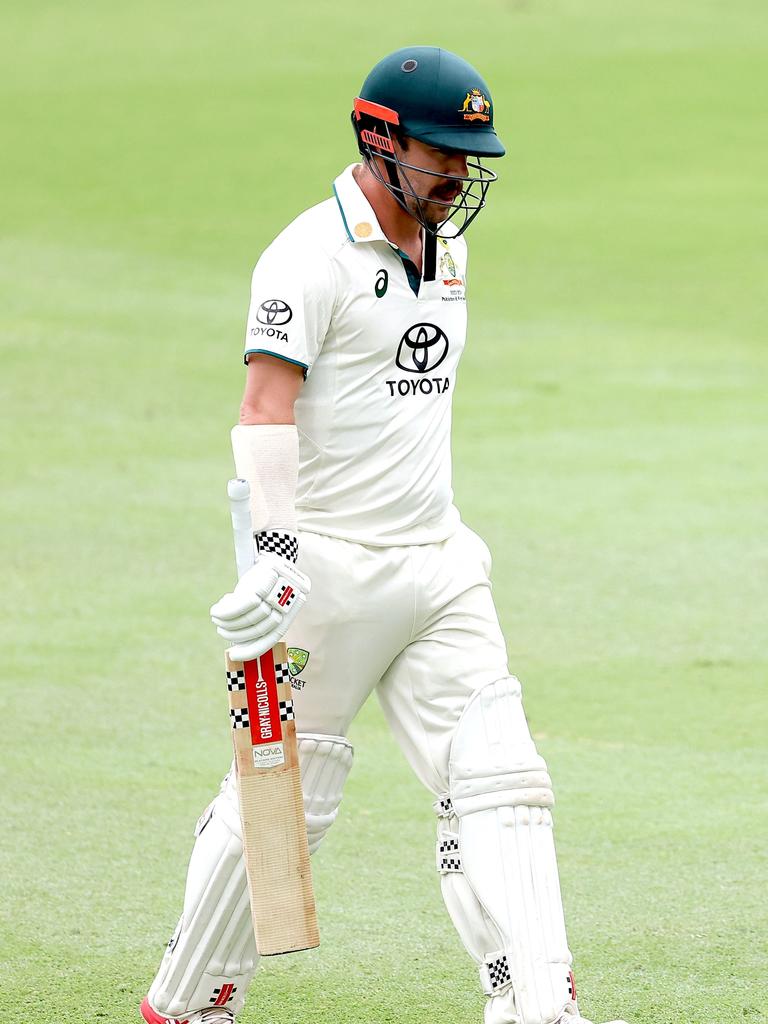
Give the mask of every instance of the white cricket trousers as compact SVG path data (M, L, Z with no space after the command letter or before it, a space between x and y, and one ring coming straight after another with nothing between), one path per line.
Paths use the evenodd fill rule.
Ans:
M382 548L364 546L316 534L301 533L298 565L312 580L312 593L288 635L288 645L309 651L308 665L296 681L304 683L302 689L294 692L298 732L346 735L353 719L374 689L393 734L420 781L436 796L447 791L449 748L456 724L470 695L479 687L508 675L506 649L490 590L491 558L486 544L462 523L454 535L441 543Z

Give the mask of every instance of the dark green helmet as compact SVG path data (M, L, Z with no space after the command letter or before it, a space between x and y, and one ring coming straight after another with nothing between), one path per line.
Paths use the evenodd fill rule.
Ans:
M494 111L489 88L478 72L462 58L438 47L418 46L402 48L379 61L368 75L354 104L352 120L360 152L369 168L405 211L415 218L433 238L461 234L485 205L487 190L497 176L479 161L483 157L501 157L506 152L494 129ZM465 175L445 174L419 165L415 149L409 153L409 139L443 151L467 156ZM412 183L413 171L455 186L453 199L442 201L428 192L419 193Z
M459 56L441 48L424 46L412 46L398 50L379 61L366 78L355 104L355 114L372 113L371 104L397 115L395 123L403 134L438 148L477 156L502 157L506 152L494 129L494 111L489 88L483 78L469 63Z

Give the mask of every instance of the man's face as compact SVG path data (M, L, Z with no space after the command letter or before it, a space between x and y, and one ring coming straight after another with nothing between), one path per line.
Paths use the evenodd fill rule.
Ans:
M448 153L413 139L407 139L405 147L395 143L396 154L401 161L419 168L420 170L406 169L407 181L417 195L425 198L421 203L421 210L428 224L436 227L444 221L450 213L451 205L463 188L462 183L451 179L451 175L466 176L468 172L466 156L460 153ZM414 197L406 193L403 197L409 211L419 220L419 203Z

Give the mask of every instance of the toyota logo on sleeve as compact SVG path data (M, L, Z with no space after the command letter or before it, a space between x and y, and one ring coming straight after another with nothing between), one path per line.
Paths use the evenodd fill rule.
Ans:
M279 326L287 324L292 318L292 309L285 301L277 299L263 301L257 310L256 317L260 323L270 326Z
M449 344L448 338L441 328L431 323L419 323L410 327L401 338L396 357L396 365L406 372L425 374L433 371L442 363L448 354Z

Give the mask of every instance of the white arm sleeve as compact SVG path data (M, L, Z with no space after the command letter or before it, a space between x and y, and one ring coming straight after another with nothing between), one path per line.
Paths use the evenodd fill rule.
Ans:
M249 482L251 494L251 518L253 530L258 539L259 534L280 532L295 535L297 531L295 505L295 495L298 472L298 432L294 424L243 424L233 427L231 435L236 474Z

